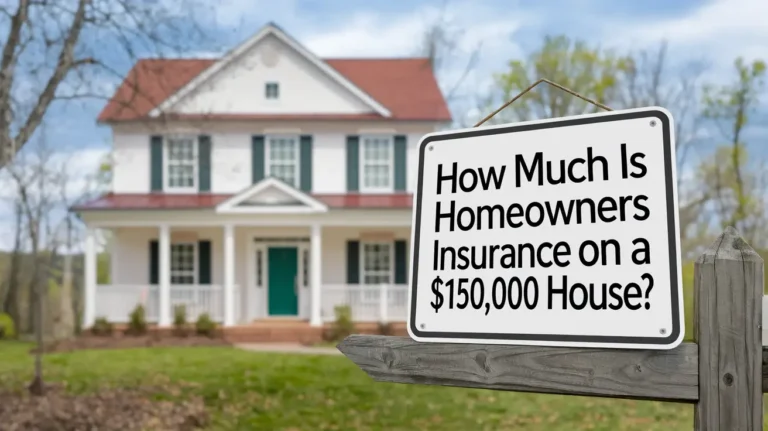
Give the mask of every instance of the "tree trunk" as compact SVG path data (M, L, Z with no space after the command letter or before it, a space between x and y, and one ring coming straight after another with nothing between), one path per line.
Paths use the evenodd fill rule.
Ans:
M32 243L33 267L31 287L32 299L31 303L35 305L34 312L30 314L35 316L36 323L35 328L36 342L37 346L35 356L34 377L29 386L29 390L32 395L41 396L45 394L45 387L42 376L42 358L44 346L43 338L44 326L44 315L45 310L42 283L43 280L47 281L47 277L40 277L40 272L44 269L40 263L38 237L39 222L30 219L30 223L38 223L34 226L30 226L30 238Z
M67 235L67 240L66 252L63 257L63 271L62 282L59 290L58 303L60 309L58 325L54 326L54 331L56 339L68 339L73 337L75 329L75 319L73 301L73 259L71 251L72 243L72 223L69 217L66 221Z
M19 277L21 261L20 256L21 249L22 229L23 214L21 206L17 203L15 206L15 230L14 246L9 267L8 290L7 294L5 298L4 308L13 321L17 330L17 334L21 332L21 318L19 306L19 300L20 282Z

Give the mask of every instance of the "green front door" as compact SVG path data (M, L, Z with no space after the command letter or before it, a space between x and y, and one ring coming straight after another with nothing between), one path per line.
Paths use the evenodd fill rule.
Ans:
M296 316L298 313L298 302L296 281L296 277L298 273L298 251L297 247L268 247L268 307L270 316Z

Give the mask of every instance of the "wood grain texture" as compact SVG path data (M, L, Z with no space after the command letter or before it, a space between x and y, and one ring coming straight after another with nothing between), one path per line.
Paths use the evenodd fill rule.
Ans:
M698 399L698 362L697 345L687 342L673 350L665 351L570 348L432 343L419 343L407 337L368 335L351 335L338 345L340 351L377 381L492 389L497 390L605 397L694 402Z
M743 240L734 228L729 227L696 261L694 286L695 304L695 339L699 347L699 400L695 408L695 431L734 430L762 430L763 424L762 385L762 351L761 332L763 281L763 262L759 255Z

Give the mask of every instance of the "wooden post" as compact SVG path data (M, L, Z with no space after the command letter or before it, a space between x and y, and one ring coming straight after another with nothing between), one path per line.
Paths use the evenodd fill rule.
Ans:
M686 342L672 350L631 350L470 344L420 343L409 338L371 335L350 335L338 345L339 350L377 381L387 382L482 388L495 390L685 402L695 404L695 431L755 431L763 429L762 393L768 391L768 351L762 351L761 327L763 292L763 260L732 228L728 228L696 262L694 287L695 307L694 332L698 345Z
M757 431L763 428L762 378L761 371L762 348L761 333L763 285L763 262L760 256L742 239L734 228L730 227L697 259L695 266L695 339L699 348L699 400L695 407L695 431L734 430Z

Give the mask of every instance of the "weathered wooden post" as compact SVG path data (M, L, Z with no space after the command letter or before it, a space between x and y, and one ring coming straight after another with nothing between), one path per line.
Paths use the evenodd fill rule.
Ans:
M763 260L739 235L735 228L729 227L697 260L695 266L695 337L699 350L699 399L695 406L695 431L732 430L763 430L762 375L761 371L762 353L761 330L763 285Z

